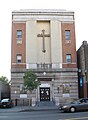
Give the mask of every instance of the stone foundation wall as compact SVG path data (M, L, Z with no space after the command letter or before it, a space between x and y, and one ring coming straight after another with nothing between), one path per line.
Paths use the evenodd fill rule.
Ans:
M50 77L51 78L50 80L52 81L48 81L48 82L50 85L50 91L51 89L50 97L50 101L54 101L56 105L57 105L61 104L59 103L63 101L64 102L70 100L79 98L78 97L78 77L77 70L72 69L68 70L66 69L65 71L65 69L61 71L61 68L60 70L51 72L51 71L46 72L46 75L40 76L44 79L43 80ZM11 76L12 83L11 88L11 99L13 99L15 105L15 101L17 98L18 102L17 100L18 103L16 104L20 105L24 104L25 105L29 105L29 98L31 98L31 105L34 106L35 106L36 102L40 100L39 98L40 94L39 92L40 91L36 92L37 90L32 91L31 95L30 96L28 91L27 94L27 98L23 100L23 99L20 98L20 85L23 84L23 74L24 76L23 72L18 73L14 72L16 73L12 73ZM65 91L67 90L63 90L63 86L69 86L69 90ZM47 80L45 81L47 84ZM69 91L68 93L66 92ZM38 92L38 96L37 94ZM55 77L52 77L53 76ZM67 93L64 93L65 92Z

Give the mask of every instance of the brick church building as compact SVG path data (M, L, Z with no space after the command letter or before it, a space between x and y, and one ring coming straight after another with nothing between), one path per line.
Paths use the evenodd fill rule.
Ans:
M31 97L31 105L33 106L37 103L35 102L48 101L53 101L57 105L62 101L66 99L73 98L78 98L78 84L77 63L76 50L75 29L75 25L74 12L72 11L63 10L55 9L31 9L27 10L23 10L13 11L12 14L12 34L11 55L11 82L12 80L11 89L11 97L16 103L17 104L28 104L29 97ZM36 73L37 77L37 78L41 83L41 84L35 91L34 89L30 95L29 96L29 92L22 92L24 87L24 82L23 77L26 70L32 70Z

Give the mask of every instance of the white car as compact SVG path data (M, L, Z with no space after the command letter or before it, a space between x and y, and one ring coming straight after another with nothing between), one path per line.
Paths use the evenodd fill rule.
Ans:
M0 103L0 108L8 108L6 107L11 108L13 105L12 100L11 100L8 98L4 99L2 99Z

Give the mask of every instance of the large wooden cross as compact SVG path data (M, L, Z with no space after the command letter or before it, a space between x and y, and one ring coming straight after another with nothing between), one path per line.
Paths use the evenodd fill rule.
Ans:
M43 29L41 34L38 34L37 37L42 37L43 39L43 47L42 52L46 53L44 52L46 52L45 47L45 37L50 37L50 35L49 34L45 34L45 30Z

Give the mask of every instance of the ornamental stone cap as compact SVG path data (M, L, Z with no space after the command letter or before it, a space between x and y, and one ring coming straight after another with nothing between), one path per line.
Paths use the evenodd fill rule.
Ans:
M72 11L68 11L64 9L23 9L19 10L14 10L12 13L12 20L15 21L21 21L36 20L52 20L67 21L74 21L74 12Z
M65 11L71 12L73 11L67 11L69 10L63 9L21 9L19 10L15 10L12 12L26 12L24 11L29 12L67 12Z
M19 9L21 10L16 10L12 11L13 15L15 13L19 13L17 14L22 13L58 13L56 14L61 13L67 13L74 14L74 12L69 10L63 9Z

